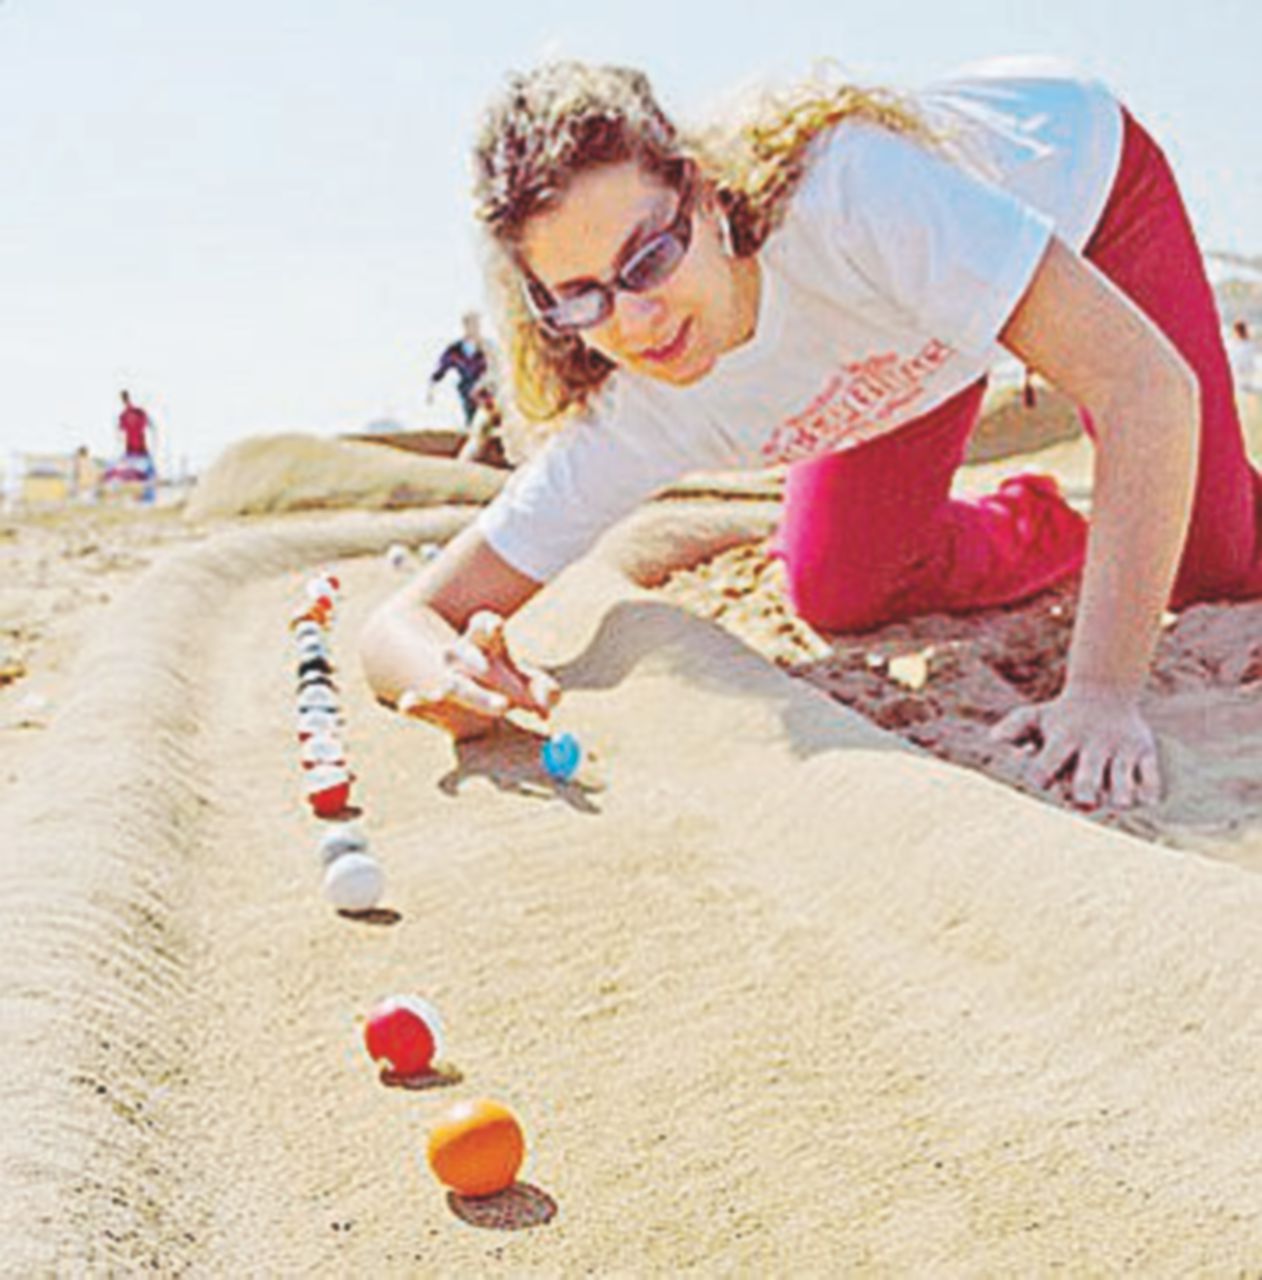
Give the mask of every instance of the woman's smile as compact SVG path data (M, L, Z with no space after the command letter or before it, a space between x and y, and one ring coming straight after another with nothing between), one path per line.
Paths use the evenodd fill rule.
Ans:
M638 359L651 364L666 365L675 363L684 353L692 328L692 319L688 318L680 326L673 337L661 346L643 349L638 353Z

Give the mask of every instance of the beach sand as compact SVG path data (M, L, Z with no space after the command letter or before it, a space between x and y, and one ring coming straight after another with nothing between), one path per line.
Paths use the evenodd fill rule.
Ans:
M1171 794L1146 814L1092 816L1023 790L981 735L995 715L1053 686L1074 610L1068 587L1015 608L825 640L789 617L760 545L775 511L756 491L717 501L705 483L640 513L511 622L514 646L557 671L566 692L556 723L586 744L590 757L573 784L551 783L538 766L539 725L523 717L492 738L460 747L375 705L356 668L355 639L368 613L402 580L382 559L387 545L447 540L474 514L471 505L194 522L109 512L5 522L4 644L22 672L0 687L0 762L10 842L0 857L0 927L8 979L0 991L0 1274L676 1274L1250 1273L1262 1263L1262 974L1261 605L1194 608L1166 631L1146 707L1159 734ZM333 632L362 821L386 870L393 921L339 918L321 898L314 850L321 826L303 807L292 719L293 657L287 622L312 568L336 566L345 594ZM497 1207L450 1202L422 1165L426 1126L449 1100L498 1096L521 1115L531 1148L521 1187ZM442 1009L456 1085L419 1092L383 1088L361 1046L359 1020L381 996L421 993ZM1003 469L1053 467L1084 502L1081 446L1065 441L1036 456L979 464L961 482L984 487Z

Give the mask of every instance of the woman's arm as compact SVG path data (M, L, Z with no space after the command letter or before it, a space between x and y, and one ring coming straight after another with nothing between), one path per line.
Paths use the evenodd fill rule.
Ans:
M1190 520L1200 428L1199 387L1192 369L1154 323L1090 264L1054 237L1029 288L1000 335L1004 345L1092 414L1097 433L1093 512L1081 597L1062 702L1072 713L1036 727L1045 744L1033 772L1043 786L1076 754L1074 798L1093 804L1103 794L1129 804L1131 785L1107 787L1104 776L1137 768L1136 744L1128 734L1121 745L1112 740L1120 719L1129 719L1147 675ZM1142 796L1154 792L1155 758L1139 776Z

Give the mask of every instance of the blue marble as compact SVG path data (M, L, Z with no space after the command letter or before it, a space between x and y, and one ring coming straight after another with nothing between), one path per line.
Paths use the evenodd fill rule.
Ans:
M582 759L582 747L574 736L568 733L560 733L552 736L542 744L540 754L543 767L551 777L559 781L569 781L577 771Z

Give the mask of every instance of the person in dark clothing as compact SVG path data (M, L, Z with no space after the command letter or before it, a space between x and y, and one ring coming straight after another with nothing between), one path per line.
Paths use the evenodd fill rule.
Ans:
M432 401L434 387L444 379L448 372L454 370L457 377L457 388L463 407L466 429L471 429L479 408L494 409L494 396L490 374L490 362L486 345L480 334L480 320L477 312L469 312L463 318L464 337L448 345L442 353L430 379L427 400Z

